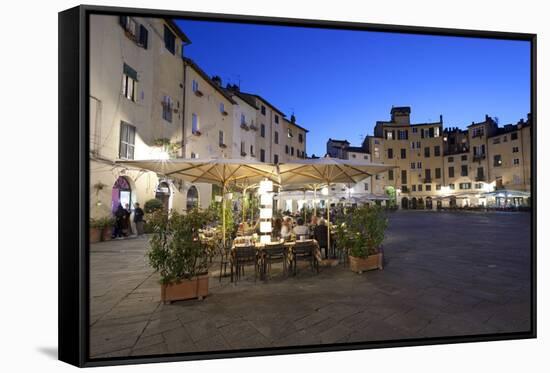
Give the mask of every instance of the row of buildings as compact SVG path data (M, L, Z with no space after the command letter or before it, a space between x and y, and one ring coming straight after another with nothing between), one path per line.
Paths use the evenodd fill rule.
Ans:
M359 147L350 146L349 141L330 139L327 143L327 155L345 159L362 159L376 163L391 164L397 168L352 186L336 186L336 191L346 191L348 187L354 192L349 195L368 195L383 198L393 195L398 206L404 208L434 209L438 207L493 206L503 207L529 205L531 185L531 116L516 123L500 126L488 114L482 122L473 122L464 129L444 127L442 115L437 122L412 124L410 120L411 107L392 107L390 121L377 121L373 135L367 136Z
M213 158L218 157L247 159L272 163L284 162L306 157L306 139L308 131L297 123L293 114L289 119L282 111L258 94L243 92L235 85L223 85L219 76L210 77L192 60L186 57L184 51L191 41L171 19L122 16L91 15L90 20L89 94L90 126L91 215L96 218L108 215L120 204L143 202L155 197L162 200L166 208L181 211L192 205L208 206L212 198L212 185L184 183L164 178L154 173L120 166L115 160L126 159Z

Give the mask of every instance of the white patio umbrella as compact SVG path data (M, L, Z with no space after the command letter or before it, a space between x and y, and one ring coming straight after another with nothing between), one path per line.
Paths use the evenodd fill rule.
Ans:
M250 185L266 178L277 181L275 166L267 163L240 159L217 158L205 159L181 159L159 160L122 160L117 163L151 171L170 177L193 183L209 183L221 185L223 197L225 197L227 187L232 183L246 183ZM225 221L225 204L222 199L222 226L223 244L225 245L226 222Z
M395 168L396 166L339 159L327 156L323 158L313 159L305 159L295 162L290 162L278 165L278 175L281 185L308 184L326 184L330 192L330 184L339 183L356 183L366 178L386 171ZM330 206L327 206L327 217L328 231L327 244L330 248Z
M326 184L322 183L307 183L305 184L290 184L284 187L283 188L282 192L298 192L298 191L303 193L304 201L306 198L306 191L313 191L313 215L316 216L316 207L317 190L321 189Z

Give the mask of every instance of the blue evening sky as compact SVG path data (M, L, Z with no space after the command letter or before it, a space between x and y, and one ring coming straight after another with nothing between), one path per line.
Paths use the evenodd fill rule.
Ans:
M178 24L193 43L185 48L185 54L196 61L208 74L221 76L224 86L227 82L240 84L242 91L259 94L288 115L295 113L298 124L310 130L307 139L307 154L325 155L327 138L346 139L356 146L360 145L364 136L372 133L376 120L388 120L391 106L411 106L411 122L416 123L436 121L443 115L444 125L464 128L473 121L483 121L485 114L498 118L500 124L515 123L521 118L525 118L530 109L530 46L528 42L467 38L305 28L181 20Z

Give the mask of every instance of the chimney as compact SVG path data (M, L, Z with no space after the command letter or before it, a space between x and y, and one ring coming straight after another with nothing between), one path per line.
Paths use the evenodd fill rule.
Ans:
M290 119L291 123L295 123L296 122L296 118L294 114L291 114L291 115Z
M222 87L222 81L220 77L216 75L212 77L212 81L219 87Z
M440 119L439 121L442 125L443 121L443 115L440 114Z
M485 121L489 121L490 119L490 118L486 113L485 115Z

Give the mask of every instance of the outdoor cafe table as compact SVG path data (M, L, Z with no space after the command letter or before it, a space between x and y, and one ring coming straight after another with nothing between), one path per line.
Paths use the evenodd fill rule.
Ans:
M318 243L315 239L307 239L303 240L299 240L282 242L281 241L277 242L273 242L266 244L267 243L256 242L248 244L245 243L241 244L234 244L231 249L232 255L233 257L235 250L241 247L248 247L253 246L257 251L258 256L261 257L262 255L262 250L267 247L270 246L278 245L282 243L284 247L288 249L290 254L293 247L298 243L314 243L314 255L316 260L321 261L321 256L320 249ZM291 256L289 255L287 259L289 262Z

